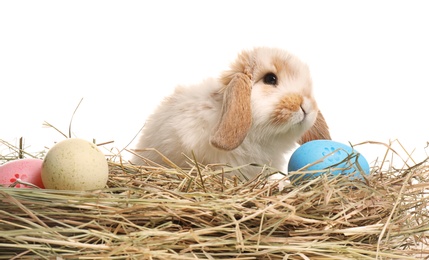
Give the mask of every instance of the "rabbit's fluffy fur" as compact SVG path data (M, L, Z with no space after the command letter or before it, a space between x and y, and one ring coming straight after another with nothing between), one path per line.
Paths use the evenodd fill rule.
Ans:
M285 163L285 154L298 144L315 139L330 139L328 127L314 99L310 74L308 67L296 57L281 49L262 47L240 53L229 69L221 74L219 78L210 78L198 84L185 87L177 87L174 93L163 101L157 109L148 119L143 129L142 134L135 147L137 155L132 157L130 161L136 164L143 164L147 159L160 164L164 164L160 155L149 148L154 148L176 164L183 167L188 165L183 153L192 158L192 152L198 161L204 164L220 164L232 166L241 166L251 163L270 166L281 171ZM261 172L261 168L248 166L240 170L248 179ZM230 175L237 173L233 171Z

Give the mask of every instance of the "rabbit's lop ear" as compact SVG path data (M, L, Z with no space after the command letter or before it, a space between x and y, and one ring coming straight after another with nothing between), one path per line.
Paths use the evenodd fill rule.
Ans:
M307 142L314 140L323 139L330 140L331 138L328 126L324 118L324 117L320 111L318 111L318 114L315 122L313 126L305 133L304 134L298 142L301 145Z
M237 148L243 141L252 124L251 103L251 95L252 83L250 74L241 72L233 73L232 72L228 75L225 75L221 80L225 84L221 92L223 95L221 114L217 125L212 133L210 141L213 146L220 149L228 151Z
M252 122L251 107L251 103L250 99L252 84L249 76L243 73L236 73L230 81L229 84L224 87L223 92L223 101L221 113L219 121L215 128L210 141L212 145L220 149L229 151L238 147L243 141L247 134Z

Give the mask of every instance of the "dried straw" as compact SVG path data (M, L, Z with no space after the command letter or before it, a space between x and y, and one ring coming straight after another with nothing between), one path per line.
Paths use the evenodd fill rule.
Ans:
M424 259L429 253L426 244L429 227L428 208L426 197L429 185L428 163L424 162L405 168L384 170L374 166L371 175L363 181L351 180L343 176L332 178L323 176L296 187L287 182L287 176L277 180L270 180L262 175L255 179L246 181L225 178L221 170L215 171L213 167L195 164L188 169L156 166L139 167L110 161L110 175L108 186L102 190L84 192L40 189L22 189L0 186L0 259L336 259Z

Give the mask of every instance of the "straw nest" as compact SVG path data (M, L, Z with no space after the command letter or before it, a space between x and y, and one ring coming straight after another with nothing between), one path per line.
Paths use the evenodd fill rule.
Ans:
M190 160L189 170L175 167L146 166L141 168L111 160L110 165L110 175L108 186L103 190L79 192L73 191L0 187L0 259L244 259L408 259L425 258L429 252L426 248L426 235L429 228L428 208L426 196L429 183L428 164L423 162L399 169L373 166L371 175L363 181L351 180L342 176L333 178L321 177L296 187L287 182L287 175L275 181L266 177L270 169L260 169L265 173L253 180L227 179L221 171L214 171L211 166L197 164Z

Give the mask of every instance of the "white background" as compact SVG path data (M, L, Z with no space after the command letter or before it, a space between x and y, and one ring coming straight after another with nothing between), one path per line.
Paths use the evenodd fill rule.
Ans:
M263 45L283 48L297 55L311 67L317 101L330 126L333 140L354 144L370 140L387 143L396 139L410 152L416 149L413 159L418 160L427 157L424 148L429 140L428 100L429 76L429 16L426 1L183 1L0 1L0 139L16 144L19 137L24 136L28 151L38 151L64 139L56 130L41 127L45 120L66 133L73 112L81 99L83 100L75 115L72 128L74 136L100 142L115 141L111 146L121 149L129 143L143 125L147 116L164 96L168 95L177 84L197 83L207 77L215 77L230 64L241 50ZM371 162L385 153L381 145L364 145L359 147Z

